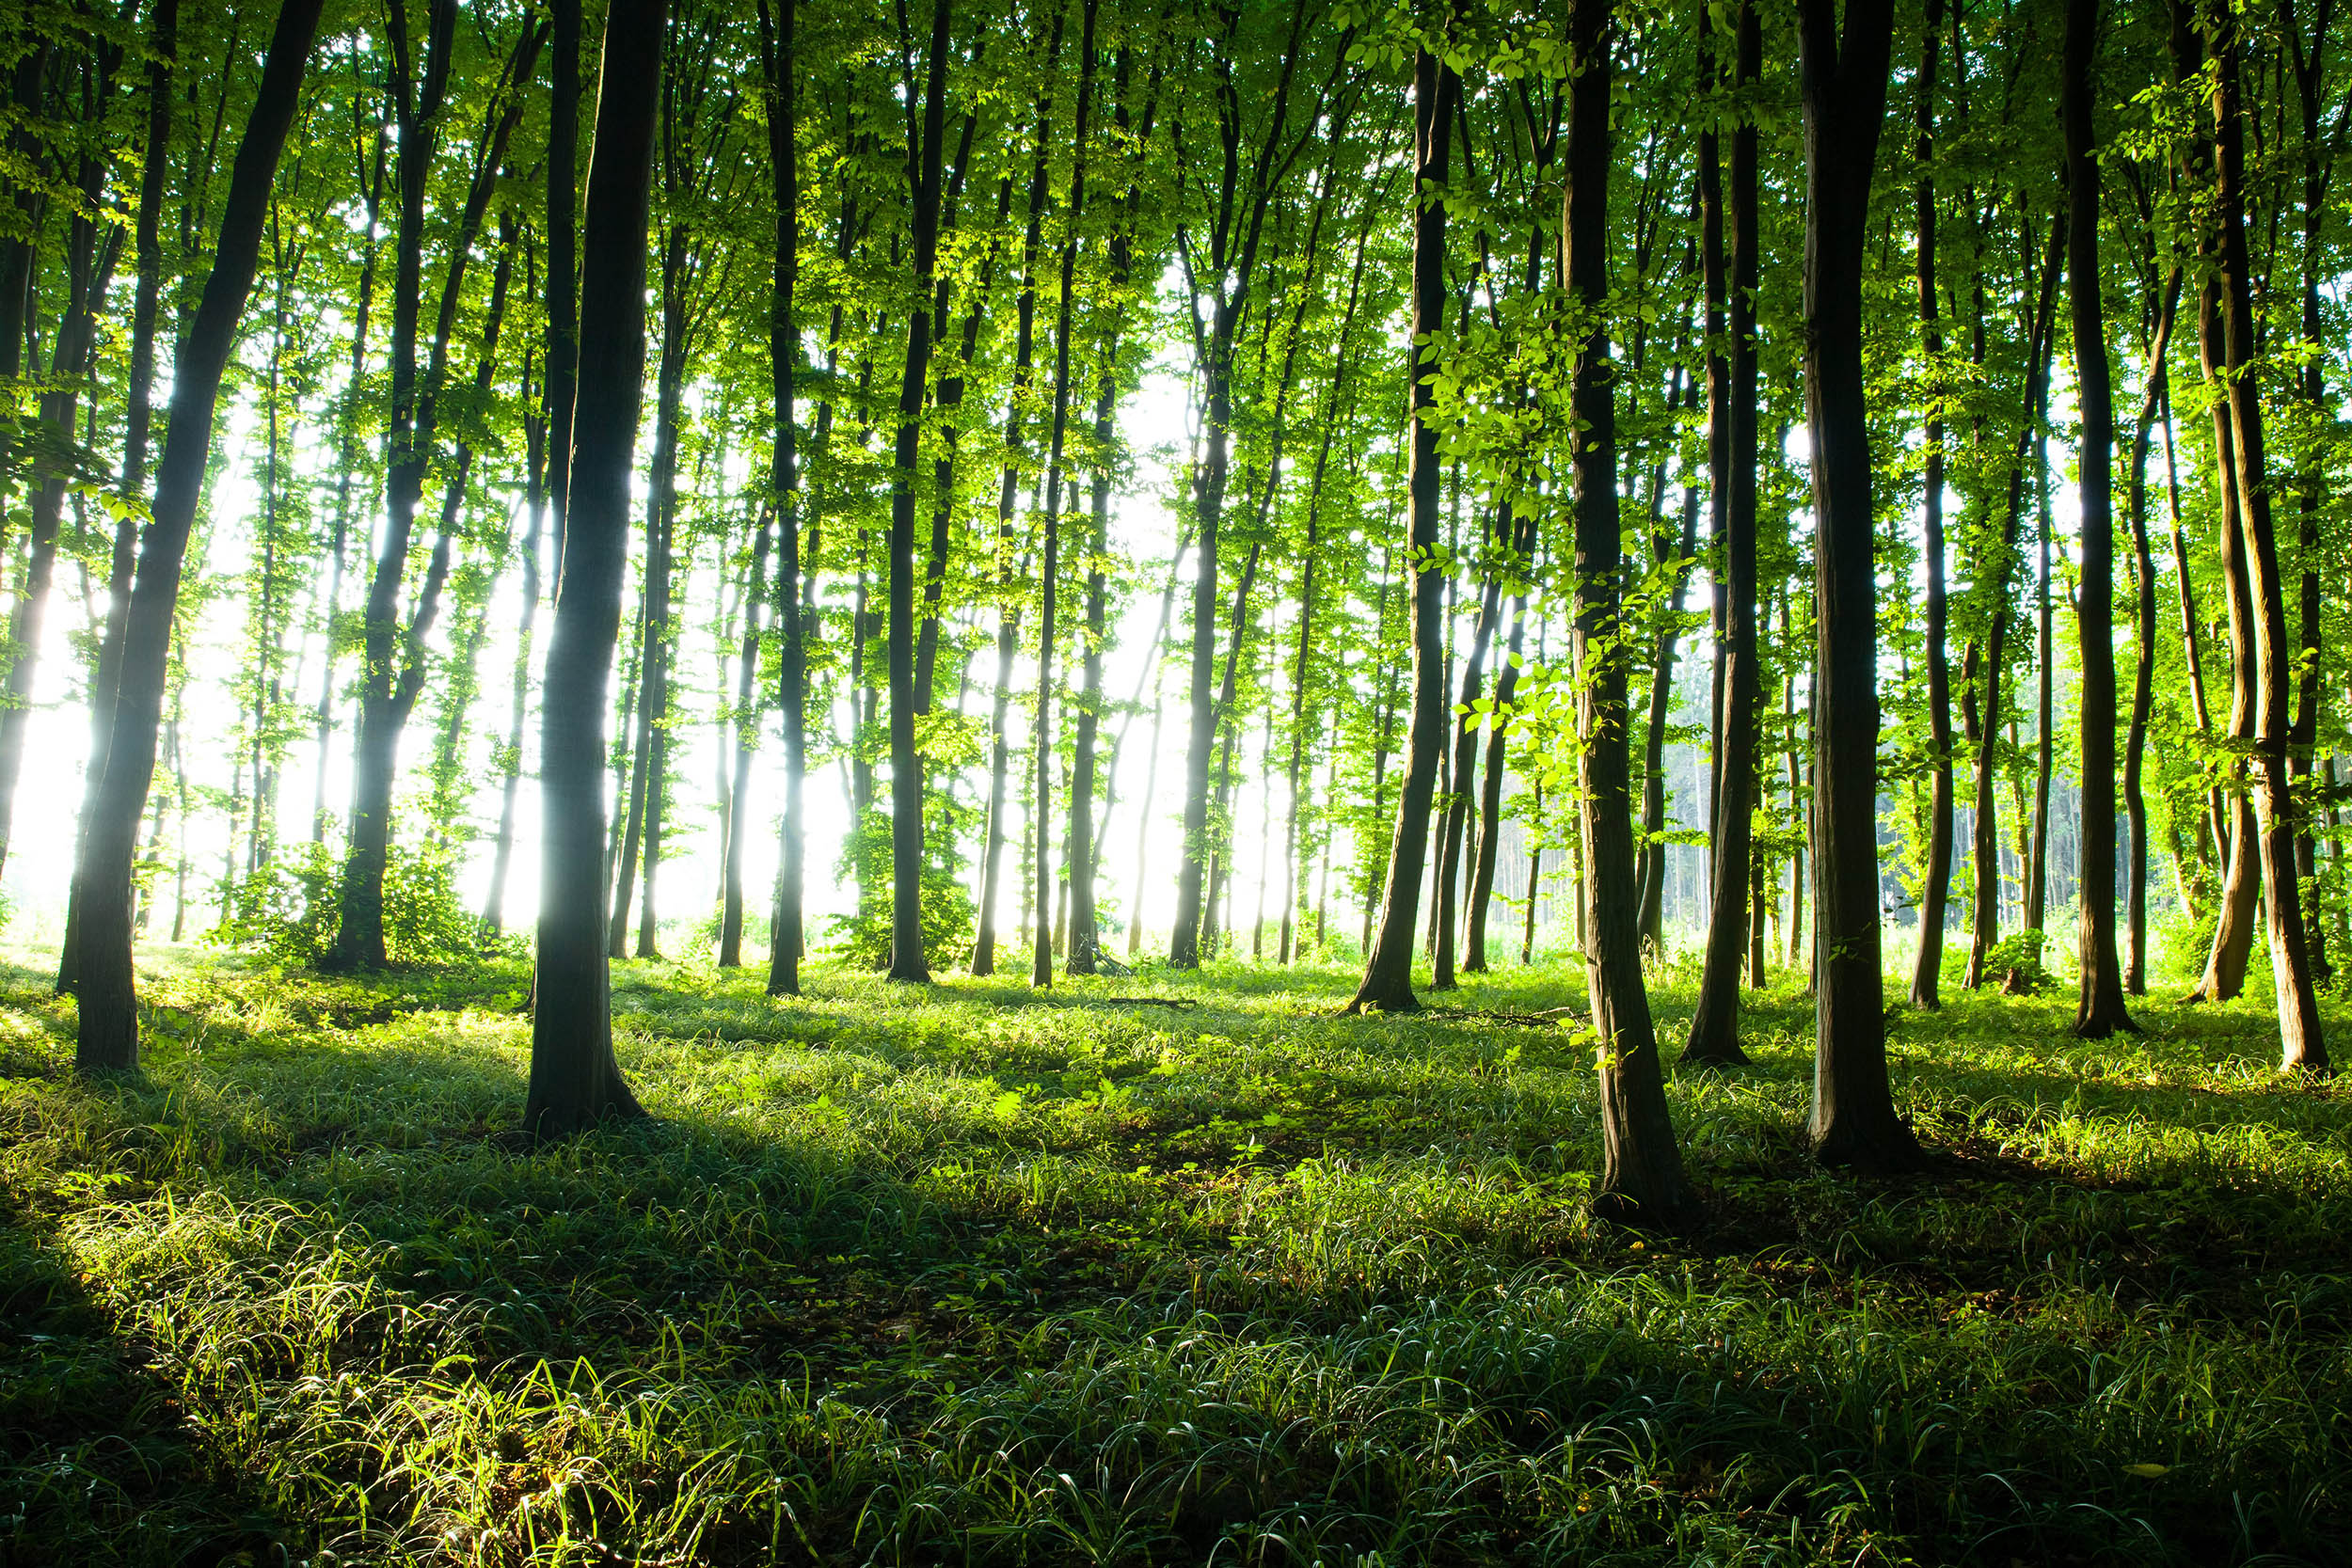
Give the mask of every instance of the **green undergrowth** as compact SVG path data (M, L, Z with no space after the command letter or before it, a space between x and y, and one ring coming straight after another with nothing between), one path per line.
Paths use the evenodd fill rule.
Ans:
M136 1081L86 1087L70 1076L72 1013L24 953L0 974L0 1563L2216 1563L2344 1561L2352 1533L2352 1115L2339 1090L2279 1080L2262 1007L2144 1006L2147 1036L2090 1045L2067 1037L2070 998L1965 998L1892 1029L1898 1095L1934 1159L1917 1177L1860 1180L1809 1164L1810 1005L1788 988L1751 998L1747 1070L1677 1079L1674 1109L1710 1217L1695 1234L1635 1236L1586 1216L1599 1149L1590 1045L1537 1012L1581 1000L1581 973L1551 968L1477 978L1431 1014L1340 1020L1349 974L1254 971L1027 988L958 979L920 992L820 969L805 999L771 1003L750 975L647 962L615 972L621 1057L652 1117L548 1149L520 1143L529 974L516 964L333 982L210 959L167 960L149 977L148 1065ZM1691 1001L1670 976L1657 994L1672 1039Z

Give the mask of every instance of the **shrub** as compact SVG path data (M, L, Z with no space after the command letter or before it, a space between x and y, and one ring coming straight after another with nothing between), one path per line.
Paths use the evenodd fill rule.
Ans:
M216 944L256 949L281 965L313 968L331 951L339 931L342 866L325 846L310 845L293 861L274 863L247 876L230 901L230 912L205 939ZM384 921L387 956L396 965L427 965L467 961L490 952L516 958L528 954L528 939L517 934L491 937L455 891L453 858L433 850L414 850L396 846L389 851L384 883Z

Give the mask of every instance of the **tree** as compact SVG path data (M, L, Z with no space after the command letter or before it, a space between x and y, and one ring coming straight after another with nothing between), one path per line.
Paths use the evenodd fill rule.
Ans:
M83 1073L133 1070L137 1065L138 1033L132 944L132 868L154 768L184 558L210 453L219 388L255 277L274 178L296 109L324 0L286 0L278 11L259 86L234 161L213 260L188 335L175 358L172 390L151 519L143 529L113 701L114 721L102 784L78 872L86 895L81 926L76 1069Z
M1723 704L1719 714L1711 892L1704 967L1684 1062L1737 1066L1747 1059L1737 1039L1740 980L1752 924L1760 926L1764 911L1751 896L1754 810L1758 752L1756 713L1761 692L1757 626L1756 510L1757 372L1755 294L1758 278L1757 133L1750 116L1734 128L1729 215L1732 236L1727 278L1724 251L1724 209L1711 132L1701 146L1702 245L1708 306L1709 482L1724 569ZM1760 27L1752 0L1741 0L1734 25L1735 87L1753 85L1760 67Z
M1420 1006L1411 990L1414 937L1439 752L1447 744L1446 670L1441 622L1444 567L1436 557L1441 514L1434 361L1447 305L1445 279L1446 210L1442 195L1450 173L1452 124L1458 111L1461 80L1454 70L1423 45L1415 55L1413 96L1415 112L1412 290L1412 355L1409 362L1407 487L1411 572L1411 711L1406 761L1375 934L1368 946L1364 974L1346 1010L1413 1011Z
M1849 0L1841 32L1835 0L1800 0L1798 15L1805 155L1804 377L1816 518L1813 853L1818 959L1816 1080L1810 1134L1817 1158L1827 1163L1897 1167L1916 1159L1916 1145L1893 1105L1885 1059L1875 801L1879 719L1875 527L1863 360L1863 282L1871 179L1884 111L1892 32L1892 0Z
M2113 642L2112 393L2099 265L2101 180L2092 119L2094 61L2099 39L2099 0L2068 0L2064 48L2062 109L2070 202L2068 263L2077 401L2081 415L2079 470L2081 533L2078 601L2082 815L2079 880L2080 992L2074 1032L2081 1038L2103 1038L2120 1029L2136 1031L2126 1008L2115 928L2115 733L2117 707Z
M584 215L572 454L566 484L567 512L543 695L542 784L543 851L531 1073L523 1126L541 1140L573 1134L607 1118L642 1115L613 1055L603 911L605 807L602 785L610 671L618 636L630 508L629 477L640 416L645 348L646 238L667 0L613 0L607 13Z

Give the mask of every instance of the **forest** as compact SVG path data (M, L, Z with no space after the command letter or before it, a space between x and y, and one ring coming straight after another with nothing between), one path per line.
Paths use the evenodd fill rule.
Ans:
M2352 1115L2333 1065L2352 1006L2352 20L2318 0L8 0L0 23L0 1564L1349 1563L2323 1564L2352 1562Z

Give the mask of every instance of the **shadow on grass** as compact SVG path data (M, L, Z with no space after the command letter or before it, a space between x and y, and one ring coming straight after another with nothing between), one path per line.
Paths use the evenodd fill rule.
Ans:
M780 1006L734 992L625 984L626 1061L663 1115L545 1149L512 1146L523 1089L513 1020L447 1008L424 1035L390 1017L354 1041L279 1006L166 1006L149 1079L100 1090L27 1083L10 1119L74 1157L10 1180L48 1188L71 1233L66 1266L103 1280L121 1354L149 1345L229 1455L321 1533L348 1532L361 1497L385 1544L529 1559L555 1526L665 1560L763 1560L771 1552L1080 1560L1199 1560L1216 1548L1306 1561L1379 1548L1391 1562L1740 1556L1783 1540L1793 1562L1910 1555L1920 1560L2236 1561L2266 1550L2321 1558L2343 1520L2344 1446L2318 1413L2342 1386L2325 1341L2204 1343L2179 1293L2163 1305L2173 1337L2097 1298L2031 1299L2042 1275L1984 1182L1862 1185L1786 1164L1762 1166L1706 1245L1635 1252L1614 1240L1536 1258L1386 1204L1418 1180L1438 1199L1483 1180L1474 1159L1416 1121L1348 1164L1299 1144L1286 1165L1138 1175L1123 1135L1156 1132L1102 1052L1186 1049L1169 1088L1214 1110L1253 1085L1283 1088L1322 1061L1335 1101L1369 1094L1433 1053L1457 1079L1428 1081L1436 1117L1511 1118L1496 1151L1581 1108L1587 1072L1495 1077L1502 1047L1448 1020L1340 1024L1228 1006L1215 1019L1098 1025L1068 1002L990 986L868 998L858 984ZM2235 1447L2197 1433L2238 1430L2184 1392L2201 1373L2244 1401L2312 1400ZM1373 1243L1413 1257L1384 1274L1347 1259ZM1788 1052L1756 1077L1787 1090L1800 1068ZM2034 1186L2035 1226L2074 1195Z
M183 1407L179 1387L153 1364L145 1347L93 1299L29 1217L0 1195L0 1564L69 1564L177 1565L278 1562L297 1549L299 1540L206 1453L202 1433Z

